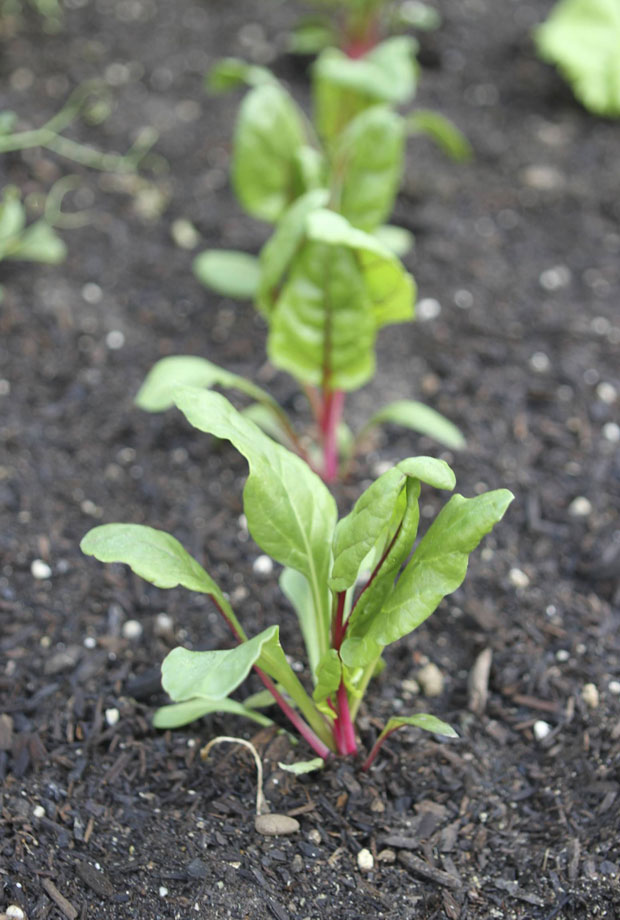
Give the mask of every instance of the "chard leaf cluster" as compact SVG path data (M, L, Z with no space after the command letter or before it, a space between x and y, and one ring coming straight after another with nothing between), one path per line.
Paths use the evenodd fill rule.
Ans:
M280 585L297 617L308 656L310 688L305 686L289 665L275 624L254 635L247 634L224 592L173 536L144 525L106 524L92 529L81 542L82 550L103 562L126 563L137 574L160 588L182 587L208 595L230 628L233 647L205 652L174 648L162 664L162 683L173 702L159 709L154 718L157 727L176 727L214 711L244 716L265 725L271 720L259 710L274 702L319 758L356 754L359 748L354 721L371 678L380 670L385 649L417 628L464 579L470 553L501 518L514 496L504 488L468 498L457 494L449 499L425 533L418 540L419 498L422 485L452 492L456 477L446 462L428 457L410 457L384 473L362 494L349 514L339 520L335 501L324 483L301 458L274 441L219 394L194 387L181 387L173 394L176 405L195 428L231 442L247 461L249 472L242 497L249 530L257 545L283 567ZM441 734L455 736L452 728L430 714L418 713L394 717L386 723L366 761L368 767L385 739L404 724ZM253 669L267 691L241 700L233 697Z

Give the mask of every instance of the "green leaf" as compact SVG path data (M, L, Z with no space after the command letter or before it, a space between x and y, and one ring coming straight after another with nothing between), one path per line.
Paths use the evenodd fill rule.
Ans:
M332 590L340 592L354 584L358 575L361 564L375 545L393 517L398 499L402 491L407 477L428 483L437 488L454 489L455 477L449 466L443 461L428 457L406 459L379 477L358 499L352 511L338 522L334 538L334 560L330 582Z
M169 356L157 362L148 374L135 399L136 405L145 411L154 412L164 411L174 405L174 392L181 386L203 387L208 388L215 386L239 390L258 402L276 422L284 414L277 402L264 390L245 378L230 372L198 356Z
M338 690L342 676L342 664L338 653L335 649L331 648L322 656L317 669L317 682L313 692L313 699L318 704L323 702Z
M32 261L50 264L58 264L66 258L67 250L63 241L45 220L39 220L27 227L6 253L5 258L17 260Z
M452 449L463 449L466 445L465 438L455 425L435 410L419 402L411 400L399 400L385 406L369 419L358 436L359 441L373 427L387 422L401 426L433 438L442 444Z
M257 86L267 83L276 83L276 79L270 70L261 66L250 64L244 60L232 57L227 57L218 61L210 70L205 79L205 89L211 93L224 93L242 86Z
M405 26L423 31L431 31L437 29L441 24L441 17L439 13L435 8L417 0L406 0L406 2L400 4L395 12L394 17L398 25Z
M320 54L313 68L313 85L315 120L320 134L329 144L354 117L366 108L379 102L398 105L409 101L416 92L417 68L414 58L417 45L413 39L405 36L397 36L382 42L362 58L352 59L336 48L328 48Z
M312 674L316 679L317 670L324 646L324 642L320 635L321 625L321 620L315 609L312 592L307 578L303 575L291 568L284 568L280 576L279 582L280 588L295 610L302 634Z
M620 5L617 0L560 0L553 9L547 21L535 31L535 40L540 56L545 60L555 64L572 86L575 94L585 107L598 114L620 118Z
M235 132L232 168L232 182L239 201L248 213L255 217L274 223L303 190L299 186L297 155L298 148L305 144L305 132L302 114L286 91L277 84L263 84L253 89L243 100Z
M373 229L373 233L383 246L390 250L393 254L400 258L404 257L414 248L415 242L413 234L404 228L396 225L386 224Z
M243 631L239 625L229 603L216 583L174 537L162 531L142 525L130 524L105 524L90 530L81 541L80 547L83 552L105 563L123 563L129 565L133 572L159 588L170 589L179 586L211 596L243 637Z
M295 775L300 775L323 769L325 765L325 761L321 756L307 761L301 761L290 764L286 764L282 762L278 762L279 768Z
M405 134L404 122L401 116L382 105L369 108L354 118L338 138L333 157L335 174L343 177L339 190L339 211L356 227L369 231L376 229L391 213L401 177L403 162Z
M269 357L276 366L293 374L299 380L310 385L322 385L328 367L331 388L351 391L366 382L374 372L374 345L377 332L383 325L411 319L413 314L414 283L397 259L372 236L352 227L345 218L329 210L317 209L310 212L306 219L306 242L293 259L272 311L267 345Z
M183 726L211 713L222 712L247 718L264 726L273 724L272 720L251 708L232 699L208 700L198 698L160 707L153 716L153 726L160 729L171 729Z
M502 517L514 497L508 490L500 489L472 498L454 495L439 513L420 542L411 560L405 568L396 585L379 610L364 623L363 637L383 648L415 630L437 607L443 598L457 589L465 578L469 556L483 538ZM351 623L352 634L359 634L359 625Z
M257 293L260 276L259 258L243 252L224 250L208 250L201 253L195 258L192 266L195 275L201 284L225 296L240 300L253 300Z
M306 231L306 222L308 214L317 209L325 207L329 199L329 192L325 189L316 189L308 192L295 201L280 218L274 232L261 251L260 256L260 280L257 303L259 309L268 319L273 308L278 288L286 271L294 257L304 242Z
M0 136L12 134L17 125L17 115L14 111L8 110L0 110Z
M280 420L276 417L272 410L264 405L258 403L254 403L249 406L240 410L242 415L249 419L261 429L265 433L274 440L288 448L293 450L293 443L286 429L280 424Z
M322 653L328 647L331 610L327 593L327 579L331 562L331 542L337 514L334 500L325 485L303 460L273 441L249 420L245 418L220 394L184 387L176 395L175 402L193 427L230 441L248 461L250 472L244 490L244 506L249 530L257 544L277 561L298 571L308 579L321 628Z
M292 30L288 38L288 48L293 54L314 55L325 48L335 44L336 38L333 27L328 22L321 19L307 19L297 24Z
M258 662L265 646L279 642L277 626L271 626L253 638L243 642L231 649L210 651L193 651L178 646L167 655L162 664L162 685L164 689L175 702L184 702L197 697L211 701L222 700L229 696L247 677L252 667Z
M413 726L429 732L451 738L457 738L459 734L449 725L431 714L419 713L412 716L406 717L391 717L386 724L379 738L384 738L401 727L407 725Z
M451 121L435 111L424 109L418 109L407 116L406 123L410 134L417 135L421 134L425 135L435 142L438 147L447 155L457 161L466 161L472 158L473 152L470 144L466 137Z
M9 186L4 189L2 202L0 204L0 257L6 248L15 243L15 240L24 228L26 219L25 210L19 199L19 191L13 186Z

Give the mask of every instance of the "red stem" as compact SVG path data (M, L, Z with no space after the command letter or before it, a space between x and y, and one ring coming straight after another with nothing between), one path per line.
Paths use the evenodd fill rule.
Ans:
M391 731L380 734L367 757L362 766L362 771L367 771L370 767L375 759L382 745L396 729L392 729Z
M323 406L320 425L323 444L323 480L328 483L335 481L338 475L338 428L343 411L345 395L344 391L325 388L323 392Z
M338 732L337 737L339 752L343 754L355 754L357 750L354 728L351 718L346 687L342 679L337 693L338 705L338 717L336 721L335 730Z
M301 735L319 756L326 760L331 752L305 721L287 702L277 689L271 678L255 664L254 669L264 685L272 695L283 712ZM215 597L211 596L214 604L227 623L238 643L241 644L248 639L229 618L224 610Z

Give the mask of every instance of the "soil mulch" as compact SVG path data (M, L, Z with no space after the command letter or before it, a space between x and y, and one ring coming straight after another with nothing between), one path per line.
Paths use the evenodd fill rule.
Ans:
M146 522L173 532L229 593L250 632L279 620L286 650L302 658L293 619L271 575L253 571L258 551L240 521L245 464L234 451L194 432L172 413L151 418L132 407L133 396L149 367L164 353L197 353L261 381L286 403L295 403L293 383L264 364L264 328L249 305L235 305L201 289L191 274L191 253L175 246L169 228L178 217L192 220L206 245L257 251L267 231L242 215L228 187L227 170L236 97L209 100L202 91L203 73L223 53L270 63L302 99L307 63L286 55L283 36L297 14L295 4L141 0L67 0L60 32L48 35L32 10L2 24L2 107L15 109L25 127L42 124L83 79L103 76L110 86L111 116L97 127L78 121L69 133L105 149L126 150L142 124L158 129L157 160L137 178L98 175L40 150L3 158L0 178L38 195L70 171L83 180L72 206L90 209L86 227L63 233L70 255L61 268L2 264L5 299L0 309L0 692L0 910L19 904L28 920L88 918L410 918L566 920L620 916L620 689L618 376L620 276L619 127L581 110L555 72L536 59L529 32L551 3L440 2L444 26L422 39L420 103L454 118L473 143L476 159L464 166L445 161L424 140L414 139L394 220L415 233L416 248L408 263L420 287L419 321L381 333L376 380L349 401L354 426L374 407L395 397L421 398L462 425L469 447L451 459L463 494L505 485L517 496L504 521L473 558L467 580L413 636L394 647L359 722L365 749L393 711L430 710L458 727L459 741L441 743L411 730L395 736L367 775L354 762L334 761L321 773L294 779L277 764L309 756L286 737L214 716L175 732L156 732L149 719L162 700L157 665L174 644L219 647L229 640L207 598L154 590L122 567L103 567L79 554L79 539L98 521ZM297 816L302 828L290 837L263 838L254 831L255 768L246 751L219 745L204 764L198 750L222 732L252 738L263 756L271 810ZM384 462L438 450L435 444L393 429L371 447L337 497L345 509ZM440 694L428 700L414 678L429 661L443 676ZM492 655L489 682L474 686L479 654ZM50 566L50 578L33 577L35 559ZM374 856L371 870L357 866L362 848ZM427 495L426 518L438 507Z

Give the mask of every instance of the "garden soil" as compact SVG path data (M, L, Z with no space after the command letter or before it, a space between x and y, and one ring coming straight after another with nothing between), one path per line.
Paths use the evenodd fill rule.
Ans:
M152 728L151 715L164 700L157 666L172 646L224 647L231 641L207 597L154 589L120 566L103 566L81 555L78 541L91 526L112 520L145 523L173 532L226 590L249 633L279 621L285 647L301 670L303 657L292 614L244 528L241 494L247 466L232 448L191 430L177 413L149 416L133 407L135 393L151 365L164 354L199 354L257 380L304 417L293 382L264 362L265 327L250 305L234 303L201 289L191 272L192 257L203 246L258 250L269 229L244 217L228 186L229 154L238 95L209 99L203 91L203 73L223 54L271 64L301 101L307 101L307 60L286 53L286 35L299 12L293 3L190 0L67 0L59 32L50 34L30 7L0 23L2 107L16 110L23 128L42 125L84 79L102 78L109 87L109 116L97 125L78 120L67 135L106 150L126 150L144 125L160 132L154 154L138 176L101 175L40 149L3 157L0 179L39 199L61 175L79 175L80 185L63 206L82 212L83 227L62 231L69 257L59 268L3 263L4 301L0 307L0 693L0 911L17 904L28 919L338 918L583 920L620 917L620 657L619 568L620 138L618 125L582 110L556 72L536 59L530 29L548 13L550 2L440 1L443 27L422 37L419 104L445 113L467 134L476 153L469 164L453 164L421 138L413 138L393 221L415 234L415 250L406 260L419 285L418 320L380 333L376 379L348 401L349 422L359 428L368 413L393 398L419 398L456 421L467 435L468 449L451 455L431 441L391 428L368 446L336 496L343 511L384 465L417 453L440 454L453 464L464 495L505 485L517 496L505 518L472 558L467 580L415 634L392 648L359 720L360 745L366 752L390 714L428 710L457 727L459 740L445 741L407 729L395 735L367 774L356 761L334 760L320 773L295 778L278 766L311 755L284 735L218 716L165 734ZM203 762L200 748L218 733L252 738L263 759L271 811L296 816L301 829L290 837L263 837L254 831L255 767L246 750L220 745ZM177 245L179 220L190 220L202 239L194 251ZM430 489L423 497L423 521L440 507Z

